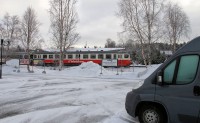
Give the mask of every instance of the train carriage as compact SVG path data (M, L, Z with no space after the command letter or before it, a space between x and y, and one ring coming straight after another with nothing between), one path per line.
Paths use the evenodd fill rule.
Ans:
M64 56L63 64L66 65L78 65L84 62L88 62L91 61L100 65L101 65L103 60L117 60L118 62L118 66L129 66L131 63L130 55L128 53L124 52L108 51L88 51L90 52L86 51L79 51L75 52L67 52Z
M81 50L79 49L67 51L63 53L63 65L68 66L80 65L82 63L91 61L100 65L102 65L102 61L107 60L113 60L117 61L117 66L121 66L125 67L130 65L131 64L132 64L130 56L124 49L120 48L104 48L102 49L94 49L96 50L88 49L83 49ZM54 66L59 64L59 59L60 55L59 52L53 51L35 50L32 54L31 56L33 60L33 64L36 65L40 65L42 64L46 66Z

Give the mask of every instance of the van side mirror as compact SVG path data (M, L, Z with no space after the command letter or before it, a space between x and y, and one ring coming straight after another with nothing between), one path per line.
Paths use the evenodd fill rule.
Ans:
M162 71L158 71L157 76L157 84L159 85L163 85L163 72Z

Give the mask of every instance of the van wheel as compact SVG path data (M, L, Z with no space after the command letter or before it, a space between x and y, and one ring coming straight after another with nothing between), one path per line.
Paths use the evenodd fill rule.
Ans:
M163 112L154 106L144 105L143 105L140 110L139 113L139 121L142 123L166 123L165 119L164 121L164 116Z

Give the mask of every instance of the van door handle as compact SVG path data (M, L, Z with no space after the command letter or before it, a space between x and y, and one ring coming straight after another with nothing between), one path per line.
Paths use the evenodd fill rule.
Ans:
M200 86L194 86L193 92L195 96L200 96Z

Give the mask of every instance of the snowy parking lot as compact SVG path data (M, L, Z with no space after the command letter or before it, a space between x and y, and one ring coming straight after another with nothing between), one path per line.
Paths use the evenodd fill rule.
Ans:
M3 79L0 80L0 123L137 123L137 120L129 116L126 112L124 106L126 93L141 85L144 79L154 70L159 66L149 66L146 73L139 78L137 74L146 70L146 68L127 68L119 69L117 75L117 68L109 69L103 69L102 74L101 74L101 68L99 65L92 63L85 63L79 66L75 67L66 68L62 71L54 70L50 67L45 69L46 74L42 74L45 68L39 67L32 67L34 73L28 73L25 66L20 66L20 72L16 72L19 70L17 60L12 60L6 63L8 64L3 66Z

